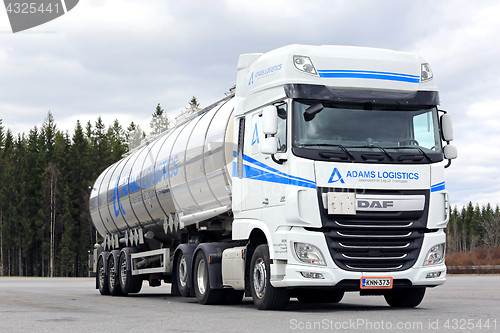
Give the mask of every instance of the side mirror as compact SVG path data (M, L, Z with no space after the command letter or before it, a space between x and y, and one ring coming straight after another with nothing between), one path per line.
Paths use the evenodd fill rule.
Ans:
M455 146L451 145L446 145L444 148L444 155L445 159L450 159L448 160L455 159L456 159L458 155L457 149Z
M278 127L278 116L277 109L275 106L269 105L271 106L267 106L263 109L262 116L262 125L263 133L267 135L273 135L277 133Z
M453 140L453 128L452 123L451 116L447 114L445 114L441 116L441 126L442 134L444 141L445 141L449 142Z
M310 121L314 118L317 113L321 112L324 108L323 104L321 103L317 103L308 107L305 111L303 115L306 122Z
M262 154L268 154L272 155L277 153L277 145L278 145L276 137L268 137L260 141L260 150Z

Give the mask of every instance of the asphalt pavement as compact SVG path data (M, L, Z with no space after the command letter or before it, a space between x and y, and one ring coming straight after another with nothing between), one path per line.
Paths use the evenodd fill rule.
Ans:
M154 288L148 287L146 281L140 294L123 297L101 296L95 288L95 280L91 278L42 278L0 277L0 332L215 332L413 332L500 332L500 275L449 275L445 285L428 290L422 303L415 309L395 309L388 306L382 296L361 296L357 293L347 293L339 304L302 304L293 298L284 311L258 311L250 298L245 298L240 305L208 306L199 305L195 298L174 297L170 295L170 285Z

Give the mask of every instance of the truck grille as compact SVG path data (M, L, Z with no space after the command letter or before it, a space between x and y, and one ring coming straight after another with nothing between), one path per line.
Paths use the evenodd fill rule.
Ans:
M356 215L328 215L327 211L321 204L322 227L332 258L337 266L345 270L354 271L384 272L406 270L414 265L420 252L427 222L428 203L429 191L372 191L368 194L365 189L364 194L386 195L425 194L425 207L423 211L388 212L358 211ZM318 198L321 199L321 192L325 193L328 189L320 189Z

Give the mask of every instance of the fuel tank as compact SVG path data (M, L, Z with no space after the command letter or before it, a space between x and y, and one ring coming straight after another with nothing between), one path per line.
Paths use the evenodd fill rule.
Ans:
M153 231L156 238L166 240L170 230L179 229L226 212L231 209L231 179L234 144L233 143L233 98L229 97L191 117L134 150L122 159L110 166L98 177L93 186L89 202L92 221L100 235L124 235L127 230L141 228L143 232Z

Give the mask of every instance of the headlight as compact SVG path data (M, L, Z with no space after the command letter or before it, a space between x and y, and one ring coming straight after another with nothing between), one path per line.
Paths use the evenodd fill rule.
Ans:
M421 65L421 82L423 82L431 80L433 77L433 73L429 64L428 63L424 63L422 64Z
M327 266L323 256L321 252L318 248L311 244L295 242L293 242L294 253L297 260L309 264Z
M444 243L433 246L430 250L429 250L425 258L423 265L426 266L431 265L435 265L443 263L445 259L445 243Z
M310 58L306 56L300 56L297 55L293 56L293 61L294 65L299 71L314 75L318 75L317 74L316 70Z

